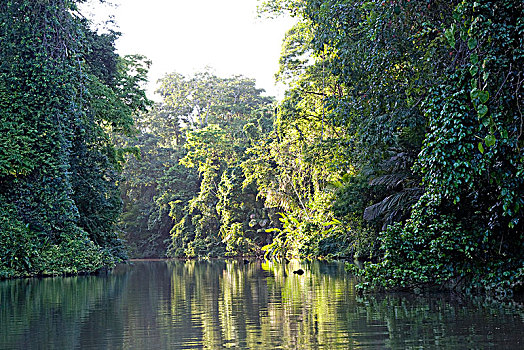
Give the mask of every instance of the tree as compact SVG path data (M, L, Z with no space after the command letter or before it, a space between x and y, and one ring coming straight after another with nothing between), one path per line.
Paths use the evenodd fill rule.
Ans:
M441 35L452 61L425 98L424 108L428 121L428 130L416 166L422 175L426 190L416 205L410 219L404 226L396 225L385 232L382 240L386 258L383 262L368 267L365 273L373 285L378 287L413 286L436 286L460 289L473 289L502 297L506 297L522 286L524 232L522 207L523 195L521 121L521 103L522 86L517 67L524 67L521 20L524 16L524 4L516 1L455 2L450 23L443 24Z
M282 145L292 132L297 140L308 140L303 131L318 128L319 108L305 102L317 96L322 107L322 140L327 127L335 132L331 151L343 157L330 157L332 184L338 188L334 207L326 207L354 233L350 239L354 243L360 240L355 228L368 232L367 247L382 262L370 265L362 273L370 286L411 288L415 286L464 287L506 293L522 284L522 164L520 123L522 119L520 69L522 65L522 3L515 1L389 1L316 0L306 1L273 1L266 2L263 8L273 11L289 11L302 22L289 32L281 62L291 87L280 108L279 123L287 132L275 144ZM264 179L259 182L265 189L283 183L283 171L266 166L273 180ZM303 191L311 182L306 180L298 187ZM304 213L311 202L302 198ZM296 229L286 231L293 236L301 225L295 223Z
M130 130L132 123L131 114L145 107L146 98L140 84L145 78L145 67L137 63L135 73L129 71L131 60L119 58L114 52L115 33L100 36L89 29L89 24L79 14L75 2L67 1L7 1L0 4L0 62L0 141L2 151L0 157L0 236L0 276L5 277L90 271L112 264L123 257L122 245L117 236L115 225L120 206L116 184L117 151L111 140L113 133Z
M253 186L242 187L244 177L239 165L246 156L245 151L248 146L262 137L271 127L272 99L262 96L262 90L256 88L253 80L239 76L219 78L207 70L188 78L175 72L162 79L158 90L164 100L150 113L143 116L138 124L141 131L137 141L129 140L127 145L140 148L140 158L130 160L123 171L129 176L123 187L126 207L122 224L136 256L162 256L166 254L165 244L169 241L169 248L167 252L170 256L208 256L253 254L261 236L266 236L249 225L249 215L260 208L256 190Z

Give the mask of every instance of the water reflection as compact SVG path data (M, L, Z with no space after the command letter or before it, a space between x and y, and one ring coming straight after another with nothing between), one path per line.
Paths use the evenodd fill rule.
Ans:
M288 264L232 261L173 261L141 262L120 266L108 275L7 281L0 282L0 349L223 349L345 349L494 348L519 349L523 348L524 313L519 309L493 305L486 306L442 296L428 298L394 295L360 298L355 295L353 279L344 272L343 264L293 261ZM302 275L293 274L300 268L306 272Z

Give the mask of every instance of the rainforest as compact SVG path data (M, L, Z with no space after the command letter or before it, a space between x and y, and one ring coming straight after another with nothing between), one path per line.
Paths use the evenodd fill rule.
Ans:
M356 275L362 292L449 290L508 298L524 290L524 3L519 0L370 0L262 0L257 11L264 18L286 15L297 19L285 36L276 79L287 88L282 100L267 96L254 79L242 75L220 76L207 68L190 75L170 71L156 85L161 101L149 101L143 88L151 62L142 55L120 56L115 49L116 31L97 32L80 12L81 0L7 0L0 2L0 278L78 274L109 269L130 258L176 258L355 259L366 261L360 268L348 263L348 272Z

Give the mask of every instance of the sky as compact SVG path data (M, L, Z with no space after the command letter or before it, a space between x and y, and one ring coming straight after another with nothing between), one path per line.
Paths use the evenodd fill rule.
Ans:
M93 0L92 4L83 9L83 14L99 23L112 15L122 35L115 44L119 55L132 54L142 54L153 62L149 75L148 96L158 101L160 97L153 95L158 79L171 72L176 72L186 75L190 75L207 67L211 67L217 75L224 77L241 74L247 77L256 79L258 87L266 90L267 94L281 99L284 91L284 86L275 86L273 75L277 72L282 40L286 31L293 25L294 20L290 18L258 18L256 11L259 0L111 0L116 6L101 5Z

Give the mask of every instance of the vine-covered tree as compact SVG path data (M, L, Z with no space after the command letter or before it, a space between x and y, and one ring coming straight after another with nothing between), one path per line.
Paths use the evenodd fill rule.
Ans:
M124 169L128 179L123 183L125 210L122 222L126 236L135 256L161 256L192 257L254 254L266 241L265 227L269 222L261 201L257 197L256 186L244 184L244 176L240 164L247 157L246 148L262 139L272 127L272 99L261 95L264 90L256 89L254 80L239 76L221 78L209 71L204 71L189 77L176 73L168 74L162 79L158 91L164 99L154 110L142 117L138 125L141 132L137 140L129 140L129 145L140 148L140 157L129 160Z
M438 58L447 63L424 97L423 109L427 119L427 130L415 168L421 174L425 192L415 206L410 218L405 225L392 226L383 234L382 243L386 258L381 263L367 267L365 273L374 286L385 287L443 285L454 288L472 288L504 297L522 286L524 267L524 214L522 209L524 201L523 152L522 127L524 118L522 112L524 53L523 33L524 5L521 1L463 1L446 4L452 11L452 16L435 28L444 51Z
M147 64L139 57L120 58L114 51L115 33L97 34L90 29L89 24L78 12L77 1L21 1L11 0L0 3L0 277L92 271L112 264L124 256L123 247L117 236L115 226L121 206L117 184L119 152L113 145L112 137L115 133L132 131L132 114L145 109L148 102L140 85L145 79Z
M318 116L314 107L298 108L311 95L319 96L325 113L322 122L337 130L337 145L332 147L344 156L332 165L330 173L338 176L336 200L330 209L347 229L357 228L368 232L364 250L376 253L379 263L370 265L359 273L365 277L364 287L407 288L434 286L441 288L463 288L505 294L522 286L524 258L522 145L523 39L523 2L513 0L485 1L429 1L275 0L264 2L263 10L273 12L289 11L302 22L290 32L282 60L283 66L293 85L280 109L291 107L285 119L296 123L305 116ZM315 66L322 68L322 90L317 73L316 86L311 78ZM260 182L265 189L283 181L277 174L271 184ZM285 230L283 237L293 236L297 230ZM361 238L358 234L350 234L353 244Z

